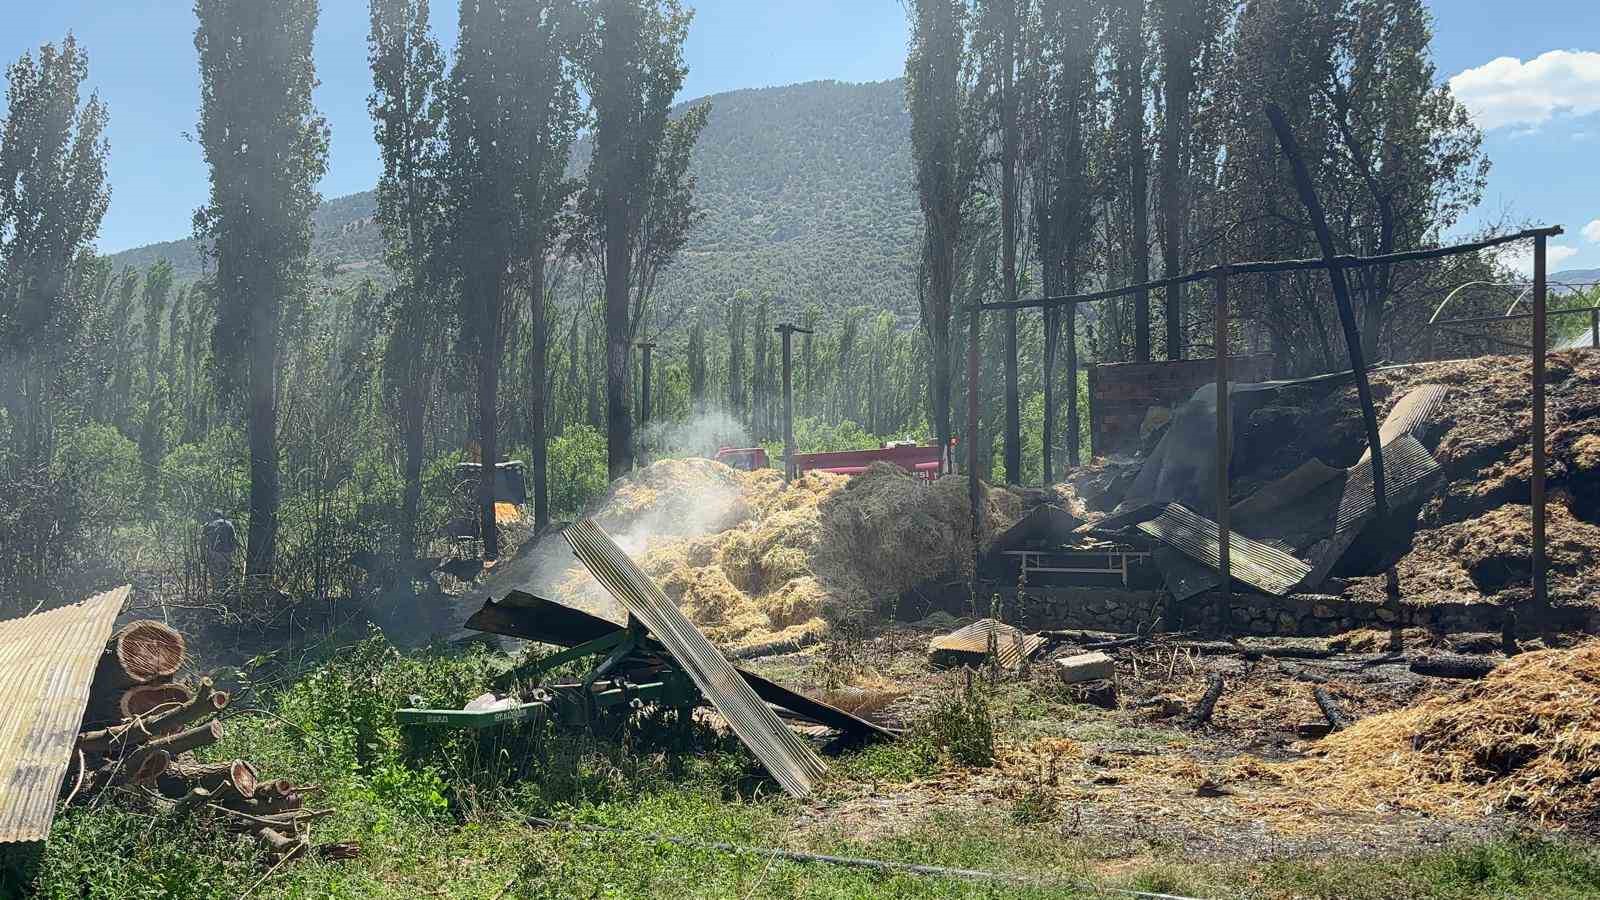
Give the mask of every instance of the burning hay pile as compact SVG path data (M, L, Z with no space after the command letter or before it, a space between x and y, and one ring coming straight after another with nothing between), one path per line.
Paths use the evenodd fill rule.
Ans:
M1600 775L1600 705L1594 701L1600 689L1600 641L1592 640L1569 650L1547 650L1519 655L1502 664L1482 680L1400 710L1367 718L1318 742L1311 750L1317 756L1282 768L1287 781L1339 806L1370 809L1386 804L1461 817L1503 810L1562 825L1600 821L1600 793L1594 780Z
M641 556L641 565L713 640L731 648L777 640L800 640L824 631L830 623L862 615L875 604L956 569L973 556L965 481L948 477L929 486L898 467L880 462L856 477L809 472L787 485L774 469L740 472L708 460L664 460L618 483L594 517L617 532L620 545ZM1004 529L1021 517L1023 501L1006 491L990 490L987 504L988 534ZM581 566L573 566L562 579L559 592L568 598L595 599L601 591Z
M310 824L333 811L306 809L305 798L316 788L297 786L286 779L263 779L249 761L198 762L193 751L221 740L225 728L218 717L230 704L229 692L217 689L209 677L187 685L174 680L186 656L184 636L162 623L146 620L129 623L114 634L96 671L85 719L86 730L79 735L68 801L91 798L113 787L131 787L170 815L203 817L220 829L250 835L281 861L313 852L328 858L347 858L359 852L352 844L311 846Z

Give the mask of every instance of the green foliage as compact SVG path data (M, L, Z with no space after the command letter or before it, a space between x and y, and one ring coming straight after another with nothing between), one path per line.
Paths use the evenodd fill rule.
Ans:
M61 451L64 464L80 476L84 503L99 517L114 521L127 521L133 518L143 479L139 448L112 425L90 422L73 430L65 437Z
M563 516L574 515L604 493L608 485L606 439L598 430L586 424L575 424L569 426L551 442L549 457L549 477L551 506L554 513Z
M221 426L208 432L199 443L181 444L171 449L162 460L160 470L161 490L159 494L162 514L174 521L191 521L197 516L212 509L218 509L230 514L237 514L243 509L248 480L242 434L234 426Z
M924 741L952 764L970 767L987 767L993 764L995 748L995 728L989 700L978 678L967 672L968 679L964 686L953 685L940 695L912 730L914 738Z

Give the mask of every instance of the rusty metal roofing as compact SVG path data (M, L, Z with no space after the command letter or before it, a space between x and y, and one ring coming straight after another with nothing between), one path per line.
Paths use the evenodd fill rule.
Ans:
M728 722L732 729L786 791L800 798L810 794L814 781L825 773L826 767L810 746L789 729L722 655L661 590L593 521L585 518L566 530L565 535L575 554L607 590L615 596L677 660L699 689Z
M67 771L89 697L93 677L116 618L131 589L125 585L79 603L0 623L0 843L41 841L48 835L64 776Z
M987 617L931 640L929 647L930 654L946 654L971 655L979 658L986 657L993 646L997 662L1003 667L1015 668L1026 658L1033 656L1047 641L1044 637L1025 633L1015 627Z
M1286 594L1312 571L1312 567L1288 553L1230 530L1229 537L1230 576L1265 592L1281 596ZM1220 566L1219 524L1179 504L1172 503L1160 516L1138 525L1139 530L1213 570Z
M1386 448L1393 441L1407 434L1420 438L1429 424L1443 405L1449 390L1445 385L1429 384L1417 387L1410 391L1393 406L1380 427L1380 444ZM1358 466L1369 459L1371 451L1369 446L1358 460Z

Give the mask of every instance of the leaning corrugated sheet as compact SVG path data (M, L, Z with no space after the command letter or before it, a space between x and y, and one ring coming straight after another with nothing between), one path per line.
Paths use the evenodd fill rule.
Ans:
M0 623L0 843L41 841L47 836L89 697L93 677L116 618L131 589L126 585L73 605Z
M814 782L826 772L826 767L812 749L782 723L777 716L723 656L646 574L591 520L584 518L564 532L577 557L606 589L622 603L676 659L703 694L715 706L746 746L762 761L771 775L792 795L803 798L811 793Z

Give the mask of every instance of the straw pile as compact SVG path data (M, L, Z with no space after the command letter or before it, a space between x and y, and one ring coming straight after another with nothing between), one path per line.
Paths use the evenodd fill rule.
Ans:
M1363 719L1348 729L1326 737L1311 748L1316 757L1279 768L1286 781L1314 792L1323 803L1369 810L1387 803L1440 815L1473 816L1502 810L1553 824L1593 823L1600 813L1600 717L1600 641L1591 641L1569 650L1549 650L1519 655L1501 665L1484 679L1404 709Z
M949 477L929 486L897 467L880 462L854 478L809 472L786 486L776 471L740 472L708 460L664 460L618 484L596 515L694 622L719 644L733 646L819 634L832 622L860 616L879 601L892 598L924 582L955 571L973 558L965 480ZM1021 518L1023 501L1009 491L987 491L987 534L997 533ZM570 600L594 599L600 589L579 565L562 577L556 593Z

